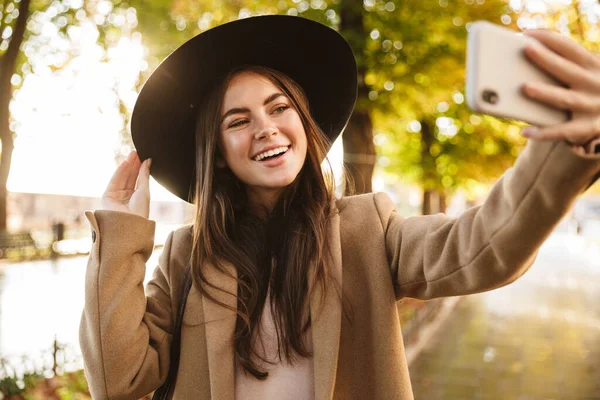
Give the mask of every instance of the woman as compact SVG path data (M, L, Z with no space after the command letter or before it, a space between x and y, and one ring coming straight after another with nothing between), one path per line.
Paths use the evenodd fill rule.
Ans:
M600 170L600 155L591 154L600 132L600 60L575 43L548 31L529 32L549 48L539 47L530 56L534 62L571 80L568 90L546 87L524 88L529 96L575 112L572 121L524 133L533 137L511 170L495 185L485 203L454 220L442 214L402 219L387 195L380 193L335 199L332 179L319 168L329 147L346 125L356 99L356 65L347 43L333 30L300 17L264 16L237 21L209 30L184 44L160 65L141 91L132 120L133 139L141 158L134 151L117 169L103 197L101 210L85 211L95 240L86 271L86 301L79 333L87 376L93 398L136 399L169 382L159 391L174 398L251 399L413 399L395 302L405 296L422 299L478 293L513 282L529 268L540 245L577 198L593 181ZM150 162L153 176L176 195L196 205L195 223L170 233L151 282L143 289L145 263L152 253L155 222L148 219ZM192 288L184 290L187 275Z

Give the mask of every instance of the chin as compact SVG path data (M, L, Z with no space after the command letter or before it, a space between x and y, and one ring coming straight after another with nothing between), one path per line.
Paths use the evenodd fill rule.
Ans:
M266 181L262 186L269 189L281 189L286 187L293 183L296 178L299 175L298 174L292 175L281 177L279 177L275 179L269 179L267 183Z
M271 182L267 185L265 185L266 188L271 189L282 189L288 186L294 182L294 179L285 179L287 180L283 180L275 182Z

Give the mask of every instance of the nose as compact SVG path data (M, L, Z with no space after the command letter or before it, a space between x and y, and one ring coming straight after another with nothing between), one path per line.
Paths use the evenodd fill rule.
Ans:
M255 134L255 140L258 140L267 139L272 135L276 134L277 130L273 125L268 119L269 118L263 118L262 120L257 127L257 130Z

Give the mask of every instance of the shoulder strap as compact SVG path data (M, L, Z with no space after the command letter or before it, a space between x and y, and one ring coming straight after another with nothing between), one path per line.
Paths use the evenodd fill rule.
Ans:
M175 323L175 327L171 344L170 359L169 369L166 381L155 391L152 400L167 400L171 391L174 387L176 380L180 356L181 329L182 320L188 295L191 287L192 281L190 275L191 266L188 262L183 278L181 292L181 296L178 313Z

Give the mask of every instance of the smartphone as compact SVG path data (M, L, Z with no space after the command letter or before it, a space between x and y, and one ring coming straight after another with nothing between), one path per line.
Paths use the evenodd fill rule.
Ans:
M527 44L537 40L501 26L485 21L477 21L470 25L467 42L466 79L466 98L468 107L473 111L498 117L521 121L538 126L546 126L564 122L569 119L569 113L565 110L561 110L527 97L522 92L523 83L538 82L556 85L565 87L561 83L527 59L523 51Z

